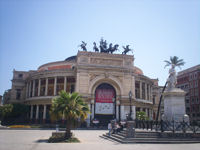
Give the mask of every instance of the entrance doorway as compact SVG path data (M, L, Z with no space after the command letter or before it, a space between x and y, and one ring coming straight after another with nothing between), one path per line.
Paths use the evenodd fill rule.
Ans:
M113 86L107 83L102 83L96 88L95 93L95 107L94 118L100 121L100 125L105 126L112 120L116 118L116 92Z

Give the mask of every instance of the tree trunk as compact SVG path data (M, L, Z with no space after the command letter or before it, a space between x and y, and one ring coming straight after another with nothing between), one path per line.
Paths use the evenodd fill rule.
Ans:
M72 135L71 130L71 124L68 120L66 126L65 138L67 138L67 139L71 138Z

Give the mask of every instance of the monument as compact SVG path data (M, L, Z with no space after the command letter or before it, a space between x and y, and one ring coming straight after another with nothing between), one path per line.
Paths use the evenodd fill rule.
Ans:
M162 116L162 119L166 121L173 121L173 120L177 122L182 122L184 118L188 123L189 119L185 114L186 114L185 107L185 96L186 92L178 88L176 88L177 79L176 76L175 66L176 65L172 64L170 69L169 70L169 76L167 82L167 88L165 92L163 93L164 99L164 116Z

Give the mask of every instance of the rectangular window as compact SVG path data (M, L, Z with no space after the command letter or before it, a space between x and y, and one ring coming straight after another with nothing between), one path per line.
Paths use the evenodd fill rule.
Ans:
M153 95L153 104L155 104L155 95Z
M145 99L145 83L142 83L142 99Z
M16 91L16 99L19 100L20 100L21 96L21 91L22 90L18 89Z
M18 78L21 78L19 79L23 78L23 74L18 74Z
M135 84L135 90L136 98L140 98L140 82L136 81Z
M188 106L186 109L187 114L188 113L190 112L190 108Z

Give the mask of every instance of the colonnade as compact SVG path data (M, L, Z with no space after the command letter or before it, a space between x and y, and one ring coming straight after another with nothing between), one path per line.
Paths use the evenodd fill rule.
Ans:
M31 81L27 82L26 87L26 98L40 96L53 96L57 95L60 90L63 90L68 92L72 92L73 91L66 91L69 90L68 88L67 90L67 84L70 84L70 87L72 83L67 83L68 76L67 78L67 76L63 76L59 77L55 76L57 77L49 77L36 79L30 80ZM49 93L50 89L49 85L49 80L53 80L54 81L53 86L53 88L50 88L53 89L52 94ZM58 86L58 79L62 79L64 81L60 84L62 87L62 89L58 89L57 84ZM45 82L45 85L41 84ZM75 86L75 83L73 83L73 86ZM73 78L74 80L76 79L74 78ZM71 89L72 87L69 88ZM70 78L72 78L71 76ZM37 86L36 84L37 82Z
M47 118L47 105L45 104L41 104L43 105L35 105L31 105L30 112L30 119L32 120L36 120L43 119L44 122ZM42 118L39 118L39 115L40 111L43 113ZM39 107L42 106L43 107L41 111ZM34 106L37 108L34 110ZM33 115L34 113L35 115L36 116Z
M139 83L139 89L137 89L138 91L138 95L136 92L135 95L136 93L136 98L147 100L153 101L152 100L152 93L153 89L152 91L152 86L149 84L142 81L137 81L136 79L135 84L136 86L136 82ZM135 90L137 88L135 85Z

